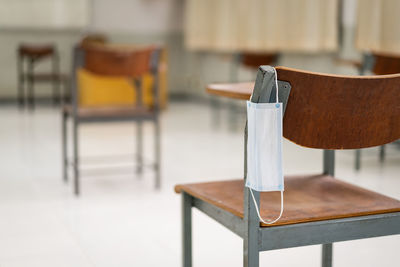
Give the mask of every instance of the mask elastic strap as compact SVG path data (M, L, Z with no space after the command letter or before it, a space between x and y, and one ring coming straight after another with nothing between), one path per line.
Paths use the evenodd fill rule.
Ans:
M276 103L279 103L278 94L278 82L277 73L275 67L273 67L274 72L275 76L276 93Z
M251 188L249 188L252 198L253 199L256 210L258 216L260 221L265 224L272 224L278 221L281 217L283 213L284 208L283 191L279 191L281 192L281 207L279 216L276 219L272 220L265 220L261 217L257 203L254 196L253 192Z

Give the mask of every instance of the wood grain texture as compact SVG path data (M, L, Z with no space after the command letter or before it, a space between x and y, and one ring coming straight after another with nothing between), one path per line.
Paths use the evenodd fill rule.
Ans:
M245 100L249 100L253 90L254 86L254 82L245 82L241 83L215 83L207 85L206 90L206 92L210 94L229 98Z
M310 176L299 176L285 177L284 206L284 211L281 219L271 226L344 218L359 216L396 212L400 211L400 201L379 194L333 178L334 177L323 175L314 175ZM175 186L175 192L180 193L183 191L193 196L225 210L243 219L243 197L244 179L235 180L179 185ZM280 192L262 192L260 195L260 208L261 216L266 219L276 218L280 211ZM262 224L261 222L261 226L269 226Z
M103 45L88 45L83 47L85 51L85 69L86 69L96 74L101 75L125 77L129 77L133 78L142 76L150 71L150 63L152 52L157 48L153 46L143 47L128 47L126 46L122 47Z
M277 67L278 79L289 82L292 87L284 119L283 132L284 137L300 145L311 148L330 149L355 149L382 145L400 139L400 74L379 76L342 76L308 72L282 67Z

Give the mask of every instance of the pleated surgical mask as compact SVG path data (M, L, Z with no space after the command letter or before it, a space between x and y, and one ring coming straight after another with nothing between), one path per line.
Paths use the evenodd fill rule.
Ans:
M278 99L278 86L276 69L274 69L275 75L276 99L276 103L254 103L247 100L248 139L247 140L247 174L246 187L248 187L252 196L260 220L266 224L271 224L279 220L283 212L283 198L284 184L282 160L282 122L283 106ZM279 217L274 220L263 220L260 215L252 190L264 192L267 191L281 191L281 211Z

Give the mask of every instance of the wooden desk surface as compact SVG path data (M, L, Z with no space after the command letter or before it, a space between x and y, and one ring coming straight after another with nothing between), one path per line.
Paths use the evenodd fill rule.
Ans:
M253 90L254 86L254 82L243 82L241 83L216 83L207 85L206 92L210 94L229 98L244 100L249 100Z

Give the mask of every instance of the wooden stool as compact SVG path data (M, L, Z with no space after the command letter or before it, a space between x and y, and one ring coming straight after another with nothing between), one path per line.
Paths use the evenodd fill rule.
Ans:
M50 44L36 45L38 44L21 44L18 49L17 72L18 70L18 97L19 107L23 107L27 102L32 110L35 106L34 93L34 86L36 82L51 82L53 85L53 103L56 104L60 102L61 92L60 85L62 82L66 86L67 77L60 73L59 62L59 55L54 45ZM52 71L45 73L35 73L34 69L36 64L42 60L50 57L52 61ZM25 81L27 85L27 92L25 98Z

